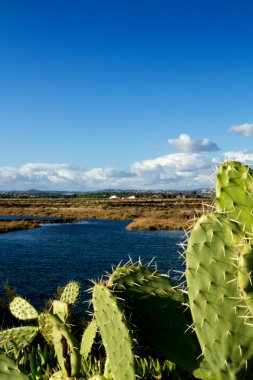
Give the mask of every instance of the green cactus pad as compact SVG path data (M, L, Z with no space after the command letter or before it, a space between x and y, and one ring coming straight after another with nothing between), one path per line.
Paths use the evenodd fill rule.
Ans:
M37 319L39 315L37 311L29 302L24 299L20 297L15 297L10 304L10 310L13 315L17 318L21 320L26 320Z
M191 312L195 323L195 328L202 350L202 354L214 375L220 379L235 379L237 374L246 364L253 354L253 327L247 324L245 305L239 294L237 277L238 271L238 260L243 244L241 231L237 223L229 221L226 217L220 214L211 214L201 217L194 227L191 233L186 254L187 266L186 273Z
M97 332L98 328L96 320L94 319L95 320L91 321L85 330L82 337L80 349L80 353L84 359L87 359L88 356L91 351Z
M58 360L63 376L68 377L78 377L80 370L80 362L81 358L80 356L78 344L74 337L71 333L67 325L65 325L57 315L53 315L48 313L47 317L50 322L52 326L52 339Z
M15 362L6 355L5 353L1 352L0 355L0 379L3 380L28 380L31 378L30 377L21 372Z
M67 321L70 316L70 304L62 301L56 300L54 300L52 304L53 306L53 314L54 314L58 315L61 320L65 323L67 322Z
M253 170L246 165L243 165L238 162L231 161L229 162L225 162L221 164L217 174L216 187L216 206L218 211L226 213L230 219L237 220L240 224L242 229L253 236Z
M173 295L173 298L181 302L185 302L185 299L182 292L175 290L174 286L170 278L166 275L162 275L157 271L151 270L148 266L134 265L125 265L117 268L111 275L108 281L108 287L115 287L116 285L117 290L124 290L126 286L130 290L129 294L133 294L138 293L143 294L143 292L148 293L153 296L167 297L169 293L169 295Z
M124 315L118 303L116 298L107 287L101 284L96 284L93 289L93 298L92 298L94 309L94 313L106 352L110 370L110 380L121 380L125 379L130 380L135 380L135 364L134 355L132 349L132 341L129 329L127 327Z
M53 330L53 326L51 322L48 317L49 313L45 312L39 315L38 320L39 330L40 332L43 336L46 341L51 345L53 344L53 340L52 336Z
M246 242L240 254L239 260L238 281L238 286L242 296L245 302L248 307L251 314L253 317L253 245ZM253 321L251 320L252 325L253 325Z
M129 318L138 332L137 338L141 345L146 345L151 347L153 354L162 353L165 357L191 371L199 366L197 359L201 352L196 336L188 328L192 323L191 315L184 305L187 300L181 291L174 287L169 277L162 275L157 271L153 271L148 267L136 265L118 267L112 274L107 285L114 289L119 298L124 300L124 303L127 307Z
M70 281L64 288L60 298L60 301L67 303L71 305L75 303L79 296L80 292L80 286L77 282L73 281Z
M0 333L0 346L8 350L8 351L12 350L16 347L22 349L31 343L37 334L38 333L38 329L37 327L29 326L20 326L22 327L10 328L12 329L2 330Z

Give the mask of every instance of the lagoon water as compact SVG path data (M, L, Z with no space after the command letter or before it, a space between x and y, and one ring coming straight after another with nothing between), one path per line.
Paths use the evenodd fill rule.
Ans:
M107 271L111 271L112 265L116 266L121 260L124 264L130 256L136 262L140 256L143 263L147 263L154 258L160 272L167 273L170 269L182 270L182 263L180 257L178 244L183 238L183 233L179 231L129 231L125 229L129 222L125 221L95 220L86 220L79 223L55 224L44 224L39 228L31 230L10 232L0 235L0 284L7 281L12 288L17 288L20 295L24 296L36 306L40 308L44 307L44 301L54 295L58 286L63 286L70 280L78 280L83 286L83 290L90 287L89 279L98 279Z

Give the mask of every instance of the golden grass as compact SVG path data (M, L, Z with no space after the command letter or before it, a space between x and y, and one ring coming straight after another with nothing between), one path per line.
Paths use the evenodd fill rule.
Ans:
M12 231L21 230L33 229L32 228L38 227L38 223L33 221L25 221L22 220L18 221L0 221L0 233L8 232Z
M195 216L201 214L203 209L203 199L190 199L186 198L176 199L150 199L116 200L102 199L104 200L81 198L57 199L50 198L48 199L42 198L34 199L0 199L0 215L29 216L51 217L64 218L94 218L99 219L130 220L134 222L127 227L130 229L178 229L187 228L191 219ZM213 202L211 198L204 201L209 205Z
M129 230L185 230L190 227L188 226L190 225L189 221L179 219L172 217L168 219L149 217L146 218L140 218L134 221L127 226L128 231Z

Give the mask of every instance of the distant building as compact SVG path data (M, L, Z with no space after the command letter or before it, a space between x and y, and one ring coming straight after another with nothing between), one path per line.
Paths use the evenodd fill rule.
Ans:
M110 199L118 199L120 198L115 195L113 195L108 198Z
M129 196L128 199L133 199L137 198L133 195L131 196Z

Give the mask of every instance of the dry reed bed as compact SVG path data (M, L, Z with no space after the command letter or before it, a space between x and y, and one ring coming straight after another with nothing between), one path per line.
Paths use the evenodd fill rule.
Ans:
M22 230L32 229L33 228L38 227L39 224L37 222L31 221L25 221L21 220L19 221L0 221L0 233L11 232L11 231Z
M51 198L47 199L39 198L34 199L0 199L0 215L27 216L53 217L62 218L91 218L102 219L125 220L131 220L134 222L128 225L128 229L149 229L147 230L157 229L161 230L166 229L184 229L188 227L194 217L202 213L204 202L207 206L212 203L212 199L191 199L187 198L175 199L149 199L121 200L107 200L81 199L72 198L68 199L55 199Z

